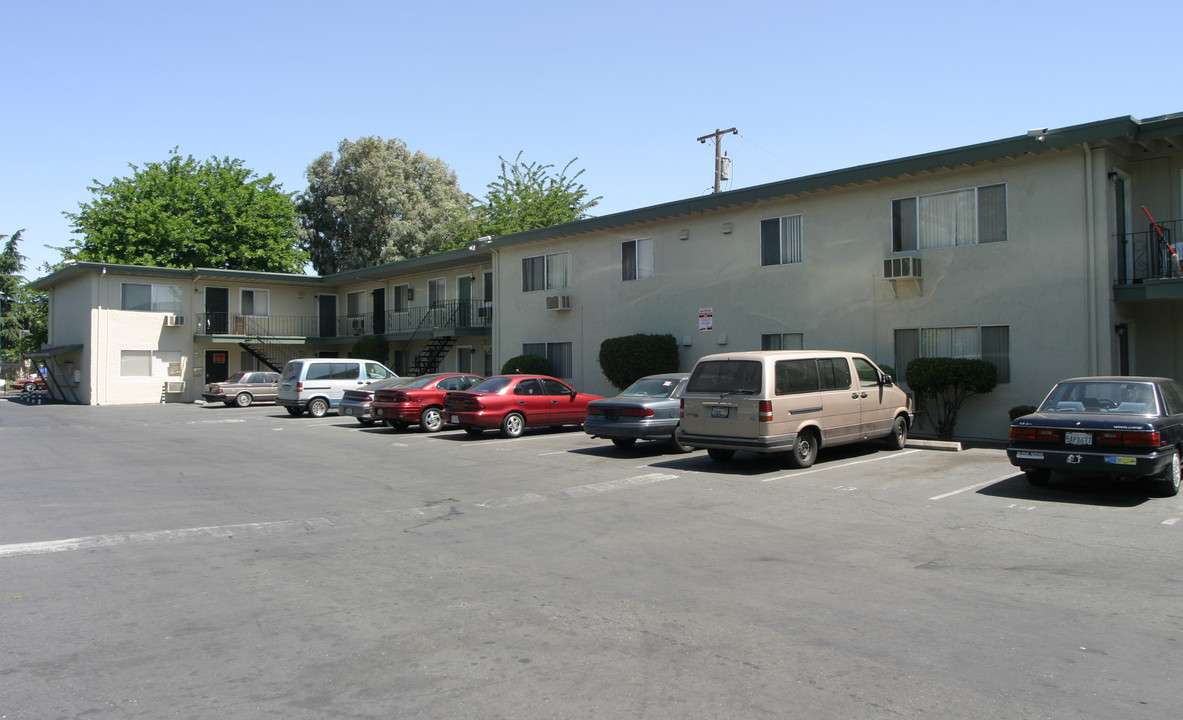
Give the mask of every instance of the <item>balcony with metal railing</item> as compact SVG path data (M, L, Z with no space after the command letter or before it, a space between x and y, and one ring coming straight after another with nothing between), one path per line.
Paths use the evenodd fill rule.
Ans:
M1183 269L1180 265L1180 257L1183 253L1183 220L1153 222L1145 231L1115 235L1116 265L1114 296L1117 301L1132 301L1166 299L1183 299Z
M197 315L195 336L226 336L230 338L286 338L313 341L329 340L338 341L365 335L379 335L393 340L406 339L416 335L449 331L457 335L488 335L492 331L493 307L483 301L463 301L454 300L397 310L389 310L383 313L367 313L354 315L320 316L269 315L263 316L228 313L202 313Z

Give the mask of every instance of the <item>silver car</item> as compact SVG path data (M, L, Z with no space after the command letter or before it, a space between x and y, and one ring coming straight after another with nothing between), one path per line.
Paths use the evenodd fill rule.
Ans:
M692 449L676 441L675 433L680 421L680 403L689 375L684 372L643 377L635 382L617 396L592 401L588 405L588 415L584 425L585 432L595 437L609 438L618 448L630 448L640 439L665 441L675 452L688 452Z
M358 388L345 391L337 408L339 415L355 417L363 426L370 426L380 421L372 413L371 404L377 391L387 388L398 387L413 382L416 377L393 377L373 382Z

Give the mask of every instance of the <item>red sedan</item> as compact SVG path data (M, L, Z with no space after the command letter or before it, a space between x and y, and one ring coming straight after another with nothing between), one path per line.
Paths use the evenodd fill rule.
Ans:
M40 376L33 376L26 378L13 380L10 386L13 390L20 391L37 389L44 391L47 389L45 380Z
M580 425L586 420L588 403L601 397L579 392L554 377L535 375L503 375L492 377L464 392L450 392L445 396L444 415L447 422L462 426L470 435L477 435L490 428L499 428L503 437L516 438L528 427Z
M418 423L424 432L438 432L445 424L441 412L447 392L467 389L485 380L479 375L447 373L419 376L397 386L378 390L370 404L370 411L374 418L397 430L401 430Z

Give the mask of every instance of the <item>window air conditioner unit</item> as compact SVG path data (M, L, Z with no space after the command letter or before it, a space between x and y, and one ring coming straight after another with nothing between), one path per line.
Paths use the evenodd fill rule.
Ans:
M185 323L184 316L180 315L167 315L165 321L165 326L183 326Z
M353 335L359 335L364 334L365 326L365 322L363 318L353 318L351 321L351 327Z
M884 278L888 280L905 279L921 279L921 259L917 257L900 257L894 258L884 259Z
M571 309L571 297L568 295L550 295L545 297L545 305L547 310L565 311Z
M170 381L166 383L166 393L171 394L176 394L183 393L185 388L185 383L182 381Z
M490 319L492 315L492 307L479 307L477 310L477 316L479 319L486 320Z

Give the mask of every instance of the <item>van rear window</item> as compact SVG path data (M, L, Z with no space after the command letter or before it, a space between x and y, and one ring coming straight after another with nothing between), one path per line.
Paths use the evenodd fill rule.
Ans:
M762 387L762 365L759 361L743 360L703 361L697 364L692 373L687 386L687 393L717 393L760 394Z

